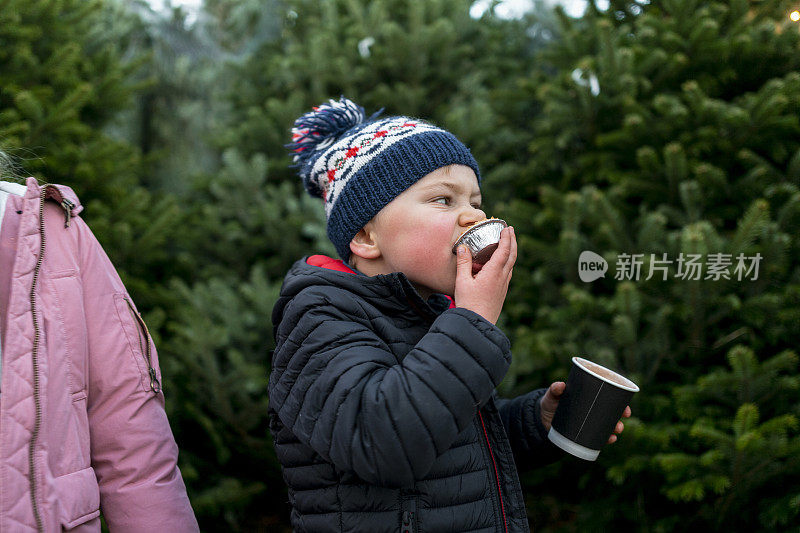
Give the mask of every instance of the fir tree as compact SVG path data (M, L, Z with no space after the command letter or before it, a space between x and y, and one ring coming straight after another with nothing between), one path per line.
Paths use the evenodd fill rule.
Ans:
M528 160L491 171L486 183L510 200L497 203L498 214L517 224L520 251L505 318L516 352L507 390L523 390L549 379L564 379L571 355L584 355L628 373L643 389L634 399L634 415L619 443L604 450L596 466L568 460L526 477L533 520L554 530L626 530L653 531L791 528L800 525L800 508L794 491L774 488L798 486L797 361L791 351L798 315L800 192L800 124L795 110L800 102L800 34L786 16L787 2L727 2L676 0L654 4L630 3L603 12L592 6L580 20L561 17L561 38L540 55L544 69L530 75L528 98L542 106L527 128ZM578 278L578 257L584 249L600 253L610 264L605 278L588 284ZM704 268L698 280L688 276L680 255L699 254ZM739 258L760 258L758 274L741 277L736 267ZM641 269L637 277L620 275L636 254L641 254ZM710 264L724 265L727 276L708 271ZM767 395L761 373L773 386ZM553 494L548 498L537 498L546 488Z
M483 139L498 132L497 116L487 103L508 87L506 81L512 73L531 65L531 43L520 22L497 19L488 11L479 21L469 16L471 2L463 0L353 2L342 0L323 2L292 0L283 4L281 32L279 38L267 42L241 66L230 98L234 120L225 138L226 146L238 148L247 158L257 152L267 154L271 175L278 179L296 181L283 146L294 119L321 102L344 95L363 106L371 113L384 108L384 115L403 114L428 119L453 130L480 155L489 152Z
M50 0L10 1L0 9L0 69L2 76L0 95L0 143L3 149L14 157L23 173L36 176L43 182L62 183L75 189L86 208L82 216L90 225L142 307L147 310L158 302L158 272L168 271L170 259L165 252L165 229L176 223L176 209L140 186L141 159L139 151L114 128L119 118L131 105L136 89L133 77L141 62L137 59L125 60L119 37L123 26L110 23L116 5L108 1Z
M5 150L16 156L27 171L45 180L76 185L85 200L99 199L106 200L118 194L132 183L131 170L136 168L136 153L127 145L104 134L102 128L128 103L133 89L126 79L130 71L125 68L109 33L103 31L101 23L104 3L97 1L8 0L0 11L0 69L2 73L2 91L0 95L0 140Z

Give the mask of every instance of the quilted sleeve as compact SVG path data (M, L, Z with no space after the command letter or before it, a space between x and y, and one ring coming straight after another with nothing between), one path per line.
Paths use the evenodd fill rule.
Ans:
M75 218L72 223L79 233L82 284L87 327L89 358L88 406L91 458L100 489L101 510L111 531L132 533L151 530L187 533L199 531L177 463L178 451L164 410L164 396L160 389L160 373L156 351L144 324L114 268L100 245L82 220Z
M499 329L471 311L455 308L442 313L414 348L400 362L368 325L368 317L362 320L346 319L363 313L356 303L338 297L335 305L324 294L308 295L300 293L288 308L281 325L295 324L279 328L269 388L270 407L296 437L338 468L353 473L369 483L390 487L409 487L428 472L437 456L446 451L474 417L478 408L486 402L510 365L509 341Z
M541 421L540 408L540 401L547 388L535 390L512 399L495 399L505 429L510 441L516 465L519 471L523 471L550 463L562 457L563 453L547 439L547 431Z

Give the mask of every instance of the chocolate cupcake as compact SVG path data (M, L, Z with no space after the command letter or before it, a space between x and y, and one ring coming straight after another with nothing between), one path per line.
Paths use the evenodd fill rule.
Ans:
M453 247L453 253L456 254L458 246L465 244L472 254L473 262L481 264L485 264L489 259L498 246L502 230L508 226L504 220L494 218L489 218L474 224L465 231L457 240Z

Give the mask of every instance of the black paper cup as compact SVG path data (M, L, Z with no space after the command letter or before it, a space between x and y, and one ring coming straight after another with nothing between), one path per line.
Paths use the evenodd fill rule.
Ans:
M639 387L629 379L600 365L579 357L572 357L573 363L566 382L566 389L561 397L548 434L549 440L565 451L579 458L591 461L596 460L602 447L608 440L634 393L639 392Z

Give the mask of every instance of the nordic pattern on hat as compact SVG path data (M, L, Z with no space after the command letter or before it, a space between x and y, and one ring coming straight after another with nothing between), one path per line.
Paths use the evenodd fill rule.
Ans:
M442 130L424 122L404 117L395 117L370 124L351 136L345 138L334 144L318 157L311 169L311 179L317 181L324 195L326 215L329 216L334 207L340 193L347 185L351 178L355 174L372 159L396 143L422 133Z

